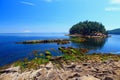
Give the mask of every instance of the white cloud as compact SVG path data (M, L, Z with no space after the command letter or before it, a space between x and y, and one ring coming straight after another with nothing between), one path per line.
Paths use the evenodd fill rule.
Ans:
M30 33L32 31L28 30L24 30L23 32L26 33Z
M22 1L19 3L31 6L35 6L35 4L31 2Z
M108 0L111 6L112 4L112 6L107 7L106 6L105 11L113 12L114 11L120 11L120 6L117 6L120 4L120 0Z
M120 4L120 0L110 0L110 3L113 4Z
M120 11L120 8L118 7L109 7L105 8L105 11Z

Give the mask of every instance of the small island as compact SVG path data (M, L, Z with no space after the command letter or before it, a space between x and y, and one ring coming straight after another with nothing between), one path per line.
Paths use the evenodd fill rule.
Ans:
M71 34L68 36L74 36L87 37L104 37L104 38L108 36L107 32L104 25L102 23L90 21L82 21L84 22L80 22L76 24L71 27L69 33Z

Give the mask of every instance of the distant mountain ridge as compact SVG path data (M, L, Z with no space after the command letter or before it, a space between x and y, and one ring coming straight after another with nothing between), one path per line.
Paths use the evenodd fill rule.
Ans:
M112 30L108 30L108 33L111 34L120 34L120 28Z

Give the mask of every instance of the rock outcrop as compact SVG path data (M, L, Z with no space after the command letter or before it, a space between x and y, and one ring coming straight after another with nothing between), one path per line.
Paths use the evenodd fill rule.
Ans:
M120 61L114 61L110 60L108 61L96 63L88 63L72 62L67 64L63 64L61 63L63 67L60 67L59 64L57 64L50 62L48 64L44 65L42 65L39 69L35 70L31 70L22 72L20 71L20 67L13 67L0 71L1 75L0 73L0 80L120 80Z

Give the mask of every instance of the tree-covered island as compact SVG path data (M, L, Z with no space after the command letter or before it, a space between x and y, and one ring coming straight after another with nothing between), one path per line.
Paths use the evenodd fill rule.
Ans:
M102 23L91 21L82 21L84 22L80 22L72 26L69 31L69 34L73 36L79 36L92 37L107 37L107 32L104 25Z

